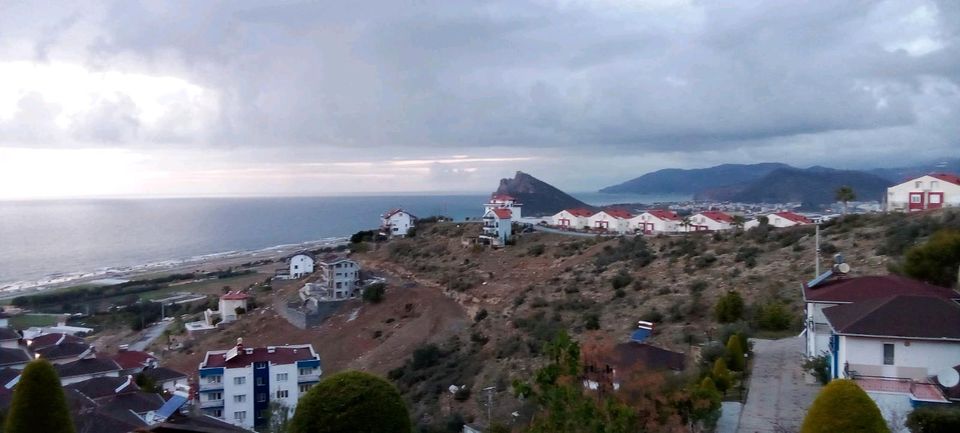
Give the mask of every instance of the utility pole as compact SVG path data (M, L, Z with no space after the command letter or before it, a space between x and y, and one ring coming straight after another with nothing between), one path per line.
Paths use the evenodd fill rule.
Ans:
M815 263L815 274L814 279L820 275L820 263L821 259L820 256L821 252L820 245L820 224L818 221L816 224L815 239L815 254L816 258Z
M492 387L487 387L482 390L487 393L487 427L489 428L490 425L492 425L492 413L493 397L493 393L497 387L491 386Z

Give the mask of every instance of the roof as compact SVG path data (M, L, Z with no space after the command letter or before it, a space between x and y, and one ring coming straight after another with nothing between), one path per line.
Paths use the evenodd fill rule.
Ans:
M723 212L717 211L703 211L698 214L706 217L715 221L722 222L733 223L733 217Z
M823 312L830 324L838 334L873 336L884 336L929 339L960 339L960 306L953 301L927 296L900 295L891 297L868 300L825 308Z
M512 219L512 210L505 208L495 208L490 211L499 219Z
M251 431L207 415L190 415L190 416L174 413L167 421L156 425L150 428L150 431L158 433L176 433L185 432L208 433L239 433Z
M574 208L570 209L565 209L566 212L571 214L577 217L587 217L591 216L595 213L591 210L583 208Z
M848 278L835 278L817 285L813 288L809 288L804 284L804 297L807 302L847 303L899 295L918 295L931 296L946 299L955 299L960 300L960 294L950 289L929 284L898 275L887 275L885 276L867 276Z
M31 359L29 355L25 351L18 348L0 348L0 366L17 364L29 362Z
M953 184L960 185L960 176L948 173L931 173L930 176Z
M35 350L38 348L46 347L66 342L72 342L76 343L85 341L83 338L63 333L50 333L37 336L31 339L27 339L28 345Z
M59 344L50 346L42 347L38 349L34 349L34 353L45 359L52 360L74 357L80 356L90 351L91 347L86 342L64 342Z
M491 197L491 202L496 201L504 202L509 201L516 201L516 198L512 196L505 194L493 194Z
M810 224L814 222L806 217L802 215L792 212L786 211L778 212L774 214L780 217L799 224Z
M269 362L273 364L291 364L303 360L314 360L318 358L310 345L299 345L297 346L284 346L274 347L272 353L268 351L268 348L253 348L251 353L247 354L246 349L241 349L237 355L228 361L224 358L228 351L212 351L207 353L200 368L211 368L216 367L237 368L244 367L256 362Z
M244 300L248 298L248 295L239 291L230 291L220 297L221 300Z
M130 411L140 414L159 409L164 405L165 401L160 395L155 393L136 392L134 393L125 393L119 394L104 402L102 407L106 410L111 411L117 410Z
M602 211L613 217L621 219L628 219L633 216L630 212L622 209L605 209Z
M142 368L149 366L156 361L156 357L149 353L141 351L122 350L110 357L125 370L129 369Z
M943 403L950 403L936 385L930 383L918 382L907 379L862 378L856 378L855 381L864 391L871 392L896 393L909 394L913 400Z
M627 369L641 367L647 369L661 370L666 369L679 371L685 369L685 356L683 353L675 352L657 347L649 344L636 342L627 342L618 344L613 348L614 356L613 364L618 368L623 369Z
M0 341L17 340L21 338L20 334L14 330L9 328L0 328Z
M73 389L92 399L97 399L105 397L113 396L119 393L130 392L138 392L140 389L129 375L120 377L97 377L67 385L63 388Z
M158 382L162 382L177 379L186 378L187 374L165 367L157 367L153 368L148 368L143 370L142 374Z
M662 220L667 220L676 221L681 220L677 213L669 210L657 209L647 210L646 212L655 217Z
M413 218L417 218L414 215L406 211L401 208L397 208L390 211L382 215L383 220L384 219L388 219L393 216L399 213L404 213L408 215Z
M58 364L54 366L58 374L62 378L67 377L78 376L88 374L105 373L115 371L119 372L121 368L114 360L105 358L86 358L64 364Z

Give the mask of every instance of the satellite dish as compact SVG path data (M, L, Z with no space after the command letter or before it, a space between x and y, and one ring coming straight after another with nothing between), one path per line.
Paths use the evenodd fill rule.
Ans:
M839 273L846 274L850 272L851 268L848 263L841 263L837 265L837 269Z
M960 373L958 373L956 369L952 368L948 368L936 375L936 379L938 383L942 386L946 388L951 388L957 386L960 382Z
M844 263L844 258L842 254L838 253L834 255L834 260L836 264L840 264Z

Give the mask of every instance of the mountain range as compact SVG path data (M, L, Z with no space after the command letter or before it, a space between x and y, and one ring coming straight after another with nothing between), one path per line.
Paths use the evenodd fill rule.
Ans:
M605 193L682 193L691 194L695 200L731 201L757 203L763 202L774 203L799 202L810 208L833 203L835 190L844 185L852 187L860 201L882 200L887 187L913 177L932 172L960 172L960 158L935 163L896 168L881 168L866 170L841 170L818 166L802 169L779 163L739 164L727 164L701 169L663 169L599 190Z

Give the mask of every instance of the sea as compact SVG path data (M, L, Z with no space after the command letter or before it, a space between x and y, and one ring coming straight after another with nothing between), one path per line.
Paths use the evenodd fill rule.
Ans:
M299 248L337 242L358 231L378 227L380 214L392 208L404 208L416 215L444 215L459 220L481 217L487 194L462 194L458 195L392 195L333 197L123 199L0 201L0 293L68 284L72 281L99 278L107 280L118 275L164 269L196 261L268 251L294 251ZM600 206L615 203L647 203L684 200L689 196L605 194L586 192L571 194L587 203Z

